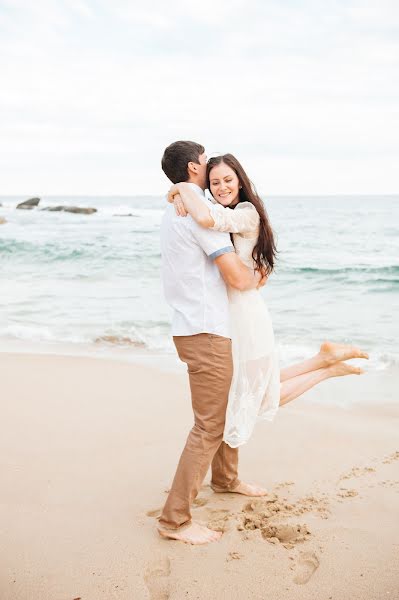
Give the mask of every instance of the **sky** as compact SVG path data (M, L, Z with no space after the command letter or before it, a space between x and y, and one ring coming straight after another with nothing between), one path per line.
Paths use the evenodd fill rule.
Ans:
M0 195L153 195L162 193L170 186L159 165L164 148L177 139L191 139L204 145L208 154L231 152L238 157L260 193L273 195L364 194L399 194L399 3L395 0L301 0L205 0L194 2L183 0L157 0L144 2L121 0L0 0Z

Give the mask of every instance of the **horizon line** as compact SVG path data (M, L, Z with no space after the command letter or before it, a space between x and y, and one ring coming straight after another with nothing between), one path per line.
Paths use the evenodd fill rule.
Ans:
M147 194L132 194L124 193L120 194L72 193L71 194L63 193L29 194L22 193L0 194L0 199L8 198L27 197L27 199L34 198L42 199L42 197L62 197L79 198L83 197L92 198L127 198L144 197L153 198L159 196L164 196L165 192L159 193ZM284 198L285 197L328 197L351 196L372 197L379 196L392 197L399 196L399 191L384 193L380 192L372 193L353 192L325 193L301 193L297 194L289 193L266 193L258 192L259 196L278 197Z

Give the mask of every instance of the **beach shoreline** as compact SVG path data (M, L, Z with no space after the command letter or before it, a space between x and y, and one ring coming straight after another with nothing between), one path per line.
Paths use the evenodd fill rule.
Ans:
M115 360L70 356L1 353L3 430L0 442L3 478L0 524L3 539L0 573L1 597L7 600L138 599L267 598L346 598L368 600L395 598L399 587L399 556L397 508L399 499L398 404L395 400L397 380L378 373L327 382L291 404L281 408L273 423L260 423L249 443L240 450L240 477L266 486L271 491L266 504L258 505L239 495L213 494L209 487L209 473L193 508L193 517L225 531L220 542L197 548L161 539L156 532L156 517L166 497L183 444L192 423L188 384L185 374ZM335 404L332 395L355 400L349 405ZM375 403L360 400L374 394L380 397ZM270 508L275 517L266 517Z
M15 210L16 201L0 197L1 211L8 222L1 227L0 312L0 351L14 347L22 352L48 347L51 353L93 353L113 355L117 352L128 359L130 352L145 355L149 352L175 354L170 332L171 311L165 301L161 281L160 225L165 208L165 198L149 198L138 195L132 197L74 198L58 197L41 199L42 208L65 204L97 208L97 213L90 215L40 210L40 206L31 210ZM286 199L265 197L269 216L278 237L279 255L275 271L261 291L273 321L275 337L285 364L301 360L317 350L320 343L325 339L354 344L368 350L372 367L384 369L399 365L397 348L398 324L391 316L398 305L398 232L393 223L399 222L397 198L374 197L336 198L333 203L325 196L305 200L294 196ZM95 340L123 340L131 344L117 349L115 344L97 344Z
M143 365L164 371L176 373L186 372L186 366L180 361L173 343L166 349L160 349L150 348L143 344L136 344L126 337L126 341L116 339L111 341L100 340L84 343L74 343L66 341L27 340L21 339L4 338L0 340L0 355L7 354L50 355L88 358L95 358L139 365ZM357 359L351 360L352 364L365 368L368 374L374 376L380 374L390 377L399 377L399 366L396 360L381 362L380 355L376 356L375 352L369 351L370 358L367 362ZM277 347L280 353L280 364L282 368L301 361L318 352L321 342L310 347L298 352L293 358L285 353L284 343L280 346L277 340Z

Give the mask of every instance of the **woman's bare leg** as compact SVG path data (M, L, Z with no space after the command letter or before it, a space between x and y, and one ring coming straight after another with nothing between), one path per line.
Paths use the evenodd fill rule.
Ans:
M319 353L309 359L282 369L280 373L280 381L283 382L291 379L306 373L314 372L332 365L333 364L338 361L343 361L354 358L368 358L368 354L357 347L344 344L338 344L330 342L325 342L321 345Z
M365 372L361 368L355 367L344 362L339 361L329 366L322 368L293 377L285 381L281 382L280 391L280 406L293 400L319 383L324 380L333 377L355 374L359 375Z
M359 375L365 372L361 369L348 364L342 361L348 358L353 358L357 357L368 358L367 353L363 352L356 348L327 342L321 346L319 354L308 360L288 368L284 370L286 375L290 373L299 373L285 380L281 380L280 389L280 406L285 404L293 400L322 381L328 378L353 374ZM266 496L267 490L255 484L242 482L230 493L237 493L249 496Z
M280 390L280 406L293 400L322 381L329 378L334 377L355 374L359 375L365 372L361 369L353 366L341 361L339 361L327 367L325 367L299 375L281 383ZM237 493L249 496L266 496L267 490L255 484L241 482L234 490L229 493Z

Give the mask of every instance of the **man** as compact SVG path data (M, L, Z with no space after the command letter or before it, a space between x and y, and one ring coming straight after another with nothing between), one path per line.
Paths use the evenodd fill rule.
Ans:
M211 488L216 492L231 492L254 496L265 495L265 489L238 481L238 449L230 447L222 441L227 403L233 368L229 321L229 310L226 284L241 290L256 288L265 283L259 273L255 273L244 265L236 255L229 234L202 228L189 216L185 218L177 216L173 206L168 203L161 227L162 273L166 300L173 307L172 328L173 339L180 359L187 364L191 391L194 422L179 462L172 486L160 518L158 530L161 536L193 544L201 544L218 540L221 534L191 520L190 508L211 464L212 468ZM206 157L204 147L191 141L177 141L166 148L162 160L162 169L173 183L188 181L205 202L206 172Z

